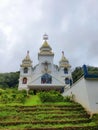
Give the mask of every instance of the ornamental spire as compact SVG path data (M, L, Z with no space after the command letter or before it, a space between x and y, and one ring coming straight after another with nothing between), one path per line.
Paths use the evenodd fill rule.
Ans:
M32 62L29 55L29 51L27 51L27 55L26 56L22 61L21 67L31 67L32 66Z
M29 50L28 49L27 54L29 54Z
M48 35L45 33L43 36L43 40L46 40L44 41L48 40Z
M27 52L26 59L29 59L30 61L29 51L29 49Z
M62 56L64 56L64 51L62 51Z
M69 61L65 58L64 54L64 51L62 51L62 57L61 61Z
M64 55L64 51L62 51L62 57L59 63L60 67L64 67L69 68L71 67L69 63L69 62Z
M38 56L41 55L45 56L46 55L50 56L54 56L54 52L53 54L52 49L48 43L47 39L48 41L48 35L45 33L43 36L43 40L44 40L42 45L40 49L40 53L39 51Z

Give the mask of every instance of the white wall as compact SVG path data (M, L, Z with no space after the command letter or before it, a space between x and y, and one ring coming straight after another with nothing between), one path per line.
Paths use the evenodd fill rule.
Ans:
M66 93L66 90L63 94L63 96L72 95L72 94L76 97L74 97L76 102L78 102L83 105L84 108L88 110L89 110L89 103L87 91L85 81L83 77L75 83Z
M53 60L54 56L39 56L39 64L44 63L45 61L49 61L47 62L53 64Z
M21 67L20 70L20 76L25 76L23 77L30 75L32 75L32 67L28 67L28 73L24 73L24 67Z
M84 79L84 77L83 77L75 83L71 88L63 93L63 96L72 95L72 94L75 95L75 101L79 103L88 111L92 113L98 113L98 80L93 80L89 79L89 80Z
M98 80L86 80L86 84L88 93L89 100L90 108L93 113L98 113Z

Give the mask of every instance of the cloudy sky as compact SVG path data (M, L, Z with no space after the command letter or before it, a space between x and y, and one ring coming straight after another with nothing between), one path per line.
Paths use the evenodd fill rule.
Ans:
M28 49L30 52L30 56L33 61L33 65L36 65L38 63L38 59L37 55L40 48L43 42L43 33L47 33L49 37L48 41L53 50L54 54L55 52L54 63L57 65L61 57L61 53L63 50L66 57L69 61L72 67L73 68L77 66L82 66L84 63L88 65L98 66L98 0L0 0L0 72L4 72L17 71L20 69L20 65L22 60L25 56Z

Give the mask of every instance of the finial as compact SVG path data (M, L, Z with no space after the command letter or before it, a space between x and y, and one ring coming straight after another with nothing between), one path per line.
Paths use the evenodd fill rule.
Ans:
M29 54L29 49L27 52L26 59L30 59Z
M27 54L29 54L29 50L28 49Z
M48 40L48 35L45 33L43 36L43 40Z
M64 56L64 51L62 51L62 55Z

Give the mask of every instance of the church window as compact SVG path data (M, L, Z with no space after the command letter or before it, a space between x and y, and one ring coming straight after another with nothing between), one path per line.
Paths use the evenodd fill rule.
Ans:
M70 86L72 86L72 79L70 79Z
M47 74L42 75L41 79L41 83L44 84L51 84L52 82L52 76L46 73Z
M64 74L68 74L68 69L66 68L64 68Z
M70 82L69 78L65 78L65 84L70 84Z
M27 77L23 78L23 84L27 84L27 78L25 78Z
M28 68L24 68L24 73L28 73Z

